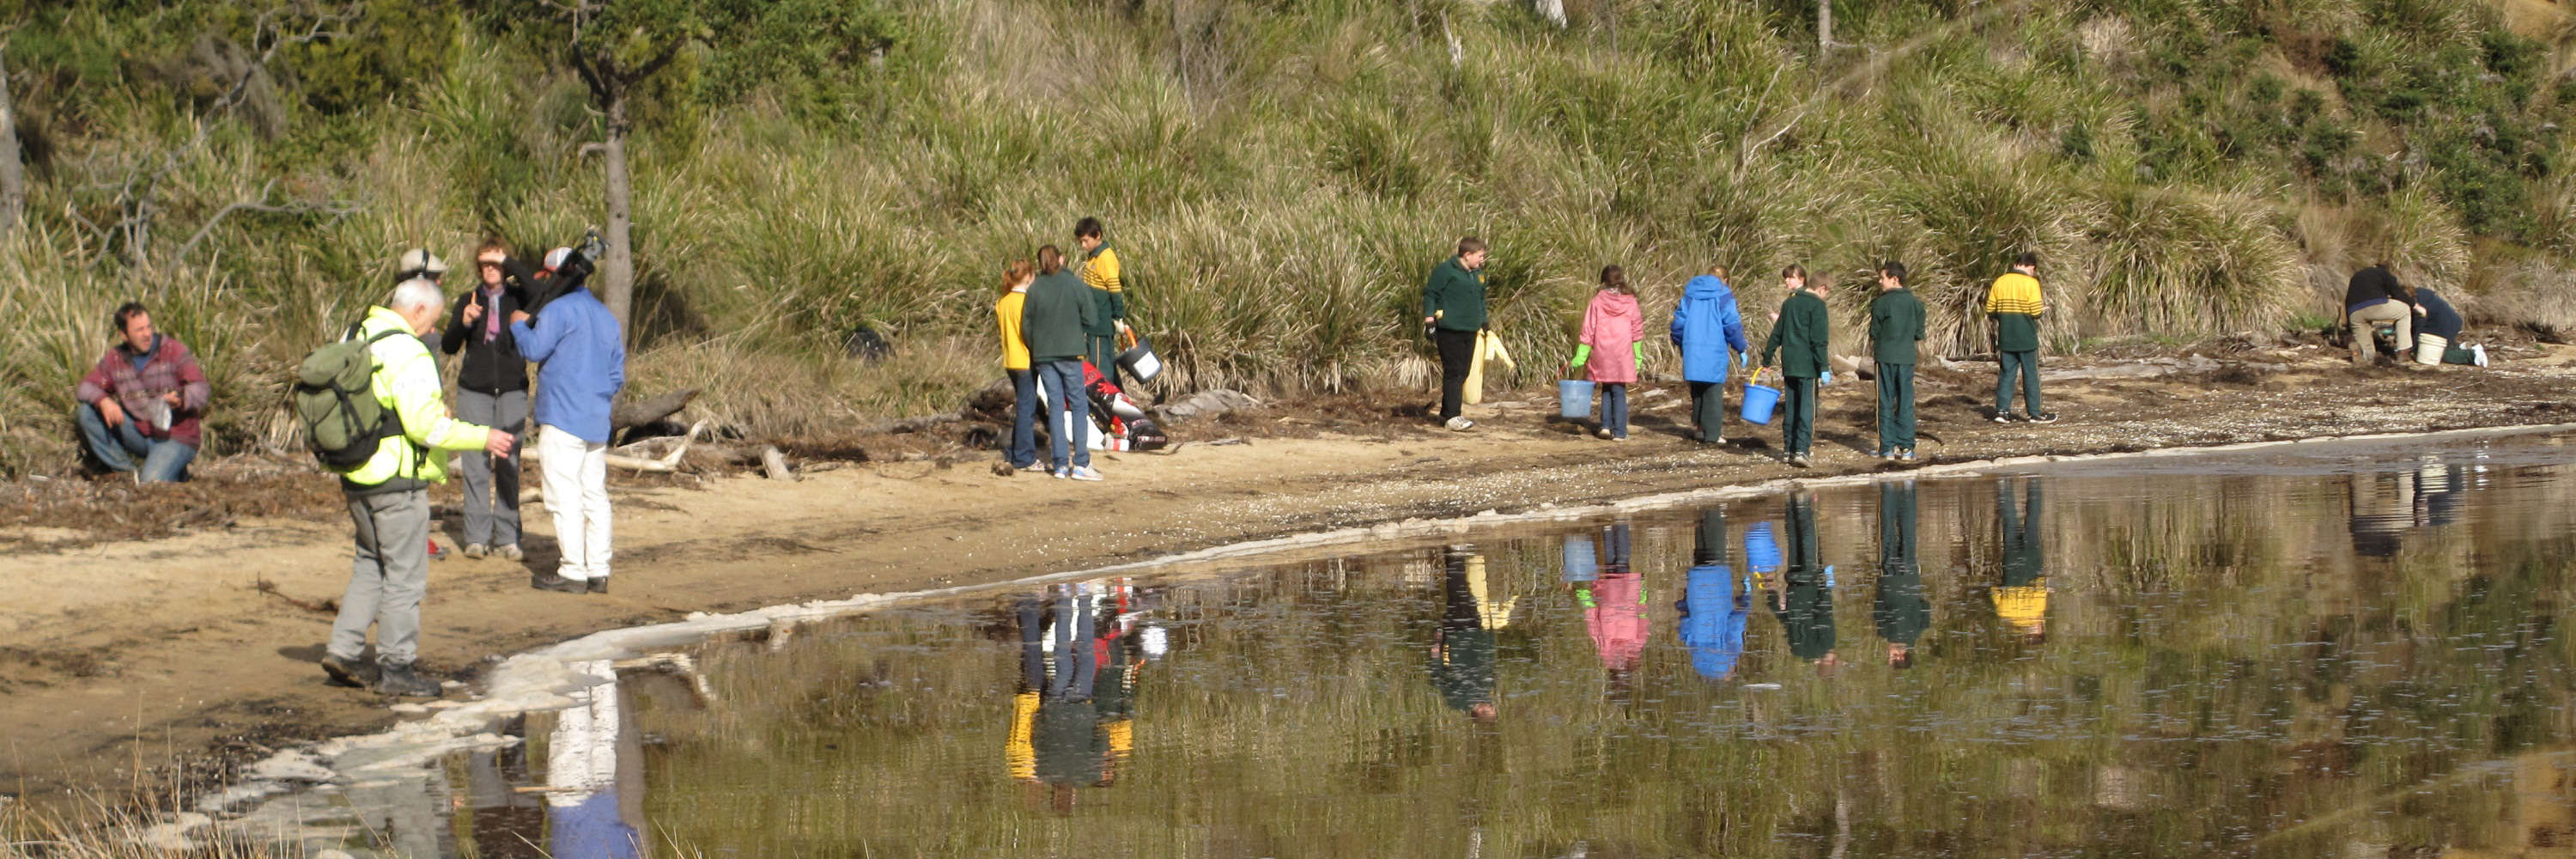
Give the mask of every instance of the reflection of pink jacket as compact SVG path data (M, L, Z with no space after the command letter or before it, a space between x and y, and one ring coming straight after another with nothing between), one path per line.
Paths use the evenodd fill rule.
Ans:
M1589 380L1605 383L1634 383L1637 377L1633 345L1645 337L1642 313L1635 297L1612 289L1603 289L1596 292L1586 309L1578 342L1591 346L1592 351L1585 365Z
M1604 666L1611 669L1630 669L1638 664L1649 632L1649 623L1642 604L1642 578L1638 574L1606 574L1592 584L1593 606L1585 610L1587 628L1597 647Z

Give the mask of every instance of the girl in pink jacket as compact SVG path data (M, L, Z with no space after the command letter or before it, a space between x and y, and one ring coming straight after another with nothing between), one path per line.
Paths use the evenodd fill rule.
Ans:
M1633 288L1626 282L1621 266L1609 265L1601 271L1601 287L1590 300L1582 322L1574 362L1583 365L1589 379L1597 384L1602 402L1598 437L1623 442L1628 436L1627 386L1637 380L1642 361L1645 323Z

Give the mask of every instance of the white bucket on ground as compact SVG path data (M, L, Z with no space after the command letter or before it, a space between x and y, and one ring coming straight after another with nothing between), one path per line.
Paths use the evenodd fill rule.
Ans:
M2416 342L2416 361L2421 364L2436 365L2441 363L2449 343L2444 337L2417 332L2414 335Z

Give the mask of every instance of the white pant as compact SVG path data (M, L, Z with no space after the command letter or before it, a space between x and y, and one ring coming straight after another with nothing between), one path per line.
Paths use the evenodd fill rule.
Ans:
M609 577L611 553L611 509L605 483L607 444L589 442L551 425L540 425L537 440L543 500L552 518L562 555L557 574L568 580L581 581Z

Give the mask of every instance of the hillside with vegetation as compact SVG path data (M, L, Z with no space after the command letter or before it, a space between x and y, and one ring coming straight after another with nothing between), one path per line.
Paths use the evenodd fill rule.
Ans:
M1933 310L1935 346L1956 356L1980 350L1974 303L2009 255L2030 248L2049 259L2053 349L2324 325L2352 268L2384 257L2406 277L2459 295L2474 323L2558 336L2576 330L2567 261L2576 256L2570 8L2547 0L2069 0L1837 0L1824 41L1813 0L1550 0L1563 25L1528 4L1463 0L927 0L915 3L593 1L585 66L563 3L462 0L74 1L21 11L0 54L24 176L24 213L0 242L0 375L0 474L71 470L70 386L108 343L108 312L135 297L198 352L217 384L210 453L296 444L280 403L286 368L383 294L399 251L425 245L461 264L488 234L535 254L608 221L605 142L620 142L632 177L632 387L643 394L697 386L714 417L754 436L824 438L908 414L942 411L996 375L989 312L1000 268L1097 213L1128 263L1135 320L1165 350L1175 391L1222 384L1267 393L1427 389L1436 373L1414 322L1422 276L1463 233L1492 241L1496 329L1552 369L1601 264L1624 264L1658 317L1689 273L1724 264L1755 311L1777 298L1776 268L1795 261L1840 277L1837 310L1855 320L1867 267L1903 259ZM893 344L880 362L851 358L844 344L864 324ZM603 110L598 57L631 76L615 110Z

